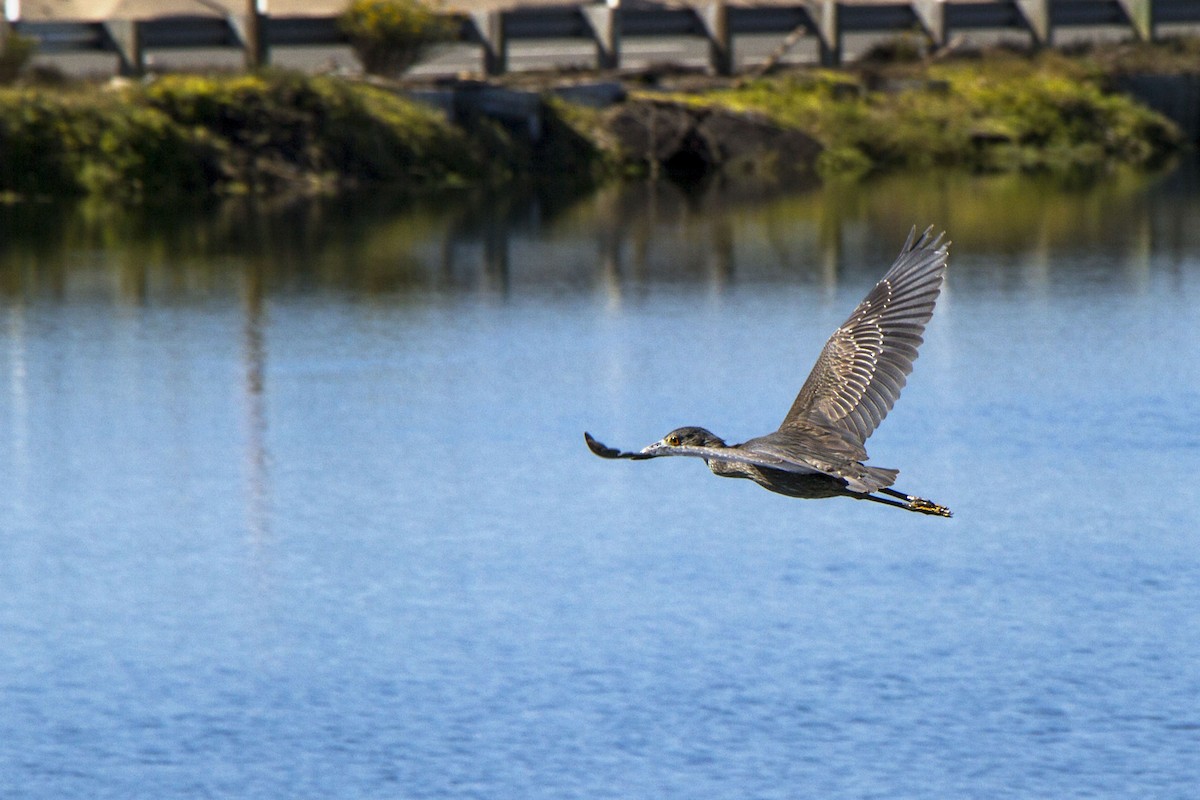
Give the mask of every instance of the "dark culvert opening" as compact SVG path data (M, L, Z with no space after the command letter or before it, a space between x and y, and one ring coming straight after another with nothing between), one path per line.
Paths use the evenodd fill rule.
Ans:
M709 176L716 167L711 153L706 143L698 136L692 134L687 136L681 141L678 149L662 162L663 171L672 179L684 182L694 182Z

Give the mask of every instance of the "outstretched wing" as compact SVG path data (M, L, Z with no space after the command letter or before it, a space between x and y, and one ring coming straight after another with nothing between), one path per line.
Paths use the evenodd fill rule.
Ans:
M931 226L917 239L914 227L894 264L849 317L830 337L779 430L804 422L827 426L846 433L863 443L890 411L905 385L942 286L948 255L948 243L942 243L942 233L933 238Z

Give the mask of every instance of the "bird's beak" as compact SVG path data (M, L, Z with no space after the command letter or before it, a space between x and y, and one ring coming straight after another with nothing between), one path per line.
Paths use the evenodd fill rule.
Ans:
M639 452L643 455L658 455L671 448L666 444L664 440L660 440L644 448Z

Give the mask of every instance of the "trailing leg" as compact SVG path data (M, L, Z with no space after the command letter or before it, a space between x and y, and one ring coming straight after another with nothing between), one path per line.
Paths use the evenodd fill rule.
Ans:
M952 517L952 512L946 507L929 500L897 491L887 487L883 487L879 491L891 497L898 498L904 502L895 504L912 511L932 515L946 517Z

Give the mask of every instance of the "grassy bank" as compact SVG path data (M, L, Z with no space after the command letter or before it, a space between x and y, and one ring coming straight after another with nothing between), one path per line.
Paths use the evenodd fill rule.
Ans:
M31 198L98 193L129 201L250 193L325 192L382 183L422 190L506 180L519 165L519 149L498 129L483 126L470 133L448 123L441 115L372 86L284 73L218 77L165 76L146 84L7 89L0 93L0 191L11 197Z
M498 124L481 119L462 129L435 112L377 86L338 79L268 71L260 74L211 76L167 75L142 83L11 88L0 90L0 197L15 199L94 195L129 203L242 194L325 193L381 185L418 193L458 186L495 186L541 174L568 176L577 183L645 167L646 146L638 153L626 152L609 124L614 114L547 102L544 139L536 145ZM934 167L958 167L981 172L1103 170L1118 163L1149 167L1183 146L1172 123L1108 88L1116 66L1048 52L1035 57L1001 52L940 63L869 65L846 71L807 70L740 83L707 82L694 91L666 88L633 91L687 105L711 105L768 118L774 125L815 138L819 172L826 177Z
M1152 166L1184 146L1177 128L1170 121L1109 88L1111 73L1093 58L1071 58L1050 51L1033 57L999 50L983 56L933 63L866 65L850 71L806 71L783 77L755 80L689 98L690 102L710 103L768 115L779 124L804 130L823 144L820 170L825 176L949 166L980 172L1071 172L1100 170L1113 165Z

